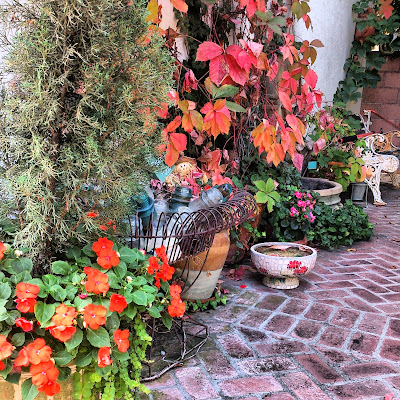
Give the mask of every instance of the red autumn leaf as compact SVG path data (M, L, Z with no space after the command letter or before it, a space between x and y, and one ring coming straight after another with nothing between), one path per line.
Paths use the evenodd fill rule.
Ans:
M288 94L282 91L280 91L279 94L279 98L284 108L290 112L292 111L292 103Z
M188 9L188 5L186 4L184 0L170 0L173 6L178 10L184 13L187 13Z
M230 112L226 106L225 107L226 101L225 99L221 99L216 101L214 105L210 102L208 103L200 110L205 116L203 120L203 130L207 132L210 135L216 137L221 133L228 134L230 128L231 122L231 117Z
M318 78L316 72L310 69L307 72L307 73L304 78L307 84L313 89L315 88Z
M185 134L183 134L174 132L170 134L170 141L174 146L176 150L180 152L186 150L187 140L187 138Z
M192 88L193 90L197 90L198 82L192 70L190 70L185 73L185 74L183 86L183 90L188 91L186 92L191 92Z
M237 45L231 45L226 49L226 53L233 57L236 61L240 68L244 69L248 74L250 70L253 64L255 67L257 64L257 59L252 52L248 53L248 52ZM242 39L241 42L243 46L244 44L245 49L247 48L247 44Z
M212 82L219 86L227 74L228 70L226 62L225 55L219 55L211 60L209 66L209 70L210 78Z
M222 47L217 44L216 43L207 41L200 44L197 51L196 61L208 61L213 59L217 57L223 53L223 51Z
M233 56L227 55L226 58L229 70L229 74L233 81L243 86L247 82L248 78L248 72L240 67Z
M392 1L393 0L379 0L380 6L379 12L384 15L385 19L389 19L391 16L394 9L395 8L391 5Z
M322 137L321 137L314 143L313 148L314 154L316 154L316 155L324 148L326 144L326 140Z
M303 136L305 133L305 129L304 125L301 120L294 115L293 114L289 114L286 116L286 120L289 125L293 131L295 135L297 142L303 144Z
M240 4L241 8L247 7L246 12L249 18L252 18L257 10L263 12L267 11L266 10L265 0L240 0Z
M182 117L178 116L166 126L163 131L165 133L173 132L174 131L180 126L181 122L181 118Z
M157 113L159 117L163 119L167 118L168 114L168 104L164 102L163 101L160 105L160 107L157 107Z

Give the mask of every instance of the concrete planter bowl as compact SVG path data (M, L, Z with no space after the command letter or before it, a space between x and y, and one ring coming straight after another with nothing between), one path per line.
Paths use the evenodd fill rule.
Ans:
M301 180L303 188L306 190L312 190L320 195L320 200L335 210L343 206L341 202L340 194L342 193L343 189L342 185L339 183L331 181L326 179L316 178L302 178Z
M259 273L264 274L263 284L269 287L279 289L292 289L299 286L299 277L308 273L314 268L317 256L317 252L311 247L293 243L281 242L268 242L257 244L251 247L251 257L253 262ZM293 255L285 256L283 254L288 247L302 253L304 252L304 256ZM267 248L269 250L277 250L270 253L275 253L274 255L264 254L260 251Z

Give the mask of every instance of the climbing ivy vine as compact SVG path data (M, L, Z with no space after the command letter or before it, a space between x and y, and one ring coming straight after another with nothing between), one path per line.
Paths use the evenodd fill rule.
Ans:
M380 80L379 71L386 60L385 55L392 55L400 50L400 39L399 35L400 27L400 0L359 0L353 6L353 11L356 15L356 31L349 58L346 61L344 68L346 72L346 78L339 83L339 87L334 100L345 103L349 101L356 101L362 96L358 88L371 87L375 87Z

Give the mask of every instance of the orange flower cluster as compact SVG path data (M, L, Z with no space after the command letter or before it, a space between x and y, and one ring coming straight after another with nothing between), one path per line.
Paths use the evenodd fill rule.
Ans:
M99 271L91 267L85 267L83 270L88 278L85 284L85 288L87 292L91 292L97 294L104 294L108 292L109 288L108 277L106 274Z
M1 260L4 256L4 252L6 251L6 247L1 241L0 243L0 258Z
M109 269L113 267L118 265L120 261L119 257L117 253L113 248L114 244L113 242L104 237L105 238L99 238L97 242L94 243L92 247L93 251L97 254L97 262L101 267L105 269Z
M17 299L15 300L17 304L17 308L20 312L25 313L31 312L32 314L34 311L34 307L36 303L37 294L39 293L40 289L37 285L29 284L21 282L16 285L16 293Z
M160 289L160 280L165 282L171 279L175 271L175 269L168 264L168 258L165 250L165 246L161 246L161 247L155 250L157 257L151 257L149 259L148 273L151 275L155 275L155 286ZM158 262L157 256L162 262L162 267Z
M78 314L77 310L73 307L62 304L56 308L54 316L52 317L52 321L54 325L48 328L51 335L60 341L65 342L69 340L73 336L76 331L75 324L76 323L75 319Z
M59 372L51 358L52 350L41 337L20 350L18 357L14 360L14 367L26 367L30 365L30 372L32 376L32 383L38 388L39 392L43 392L48 396L52 396L55 394L60 392L60 385L56 382Z
M0 335L0 369L1 371L4 370L5 366L3 362L1 360L8 358L12 353L13 349L13 348L12 344L8 342L6 336L2 335Z
M107 310L104 306L100 305L88 304L84 309L83 320L84 318L84 326L87 327L87 325L90 329L97 330L101 325L105 325L106 321L106 318Z
M168 308L168 313L169 313L171 317L182 317L184 314L186 310L186 305L181 299L180 295L182 291L181 287L178 285L170 285L170 293L172 298L171 303Z
M100 368L104 368L104 367L112 364L111 354L111 350L110 347L104 346L102 348L101 346L98 352L98 358L97 363Z
M127 351L129 347L129 330L124 330L116 329L113 334L114 342L115 342L117 346L119 351L123 353Z

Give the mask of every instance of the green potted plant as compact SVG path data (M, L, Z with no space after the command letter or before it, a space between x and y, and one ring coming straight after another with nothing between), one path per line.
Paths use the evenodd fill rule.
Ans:
M0 374L9 384L20 385L22 400L32 400L41 392L51 397L61 391L60 384L73 374L73 399L92 399L101 394L102 399L133 398L140 392L149 392L140 382L142 362L146 359L146 350L152 339L146 331L146 320L159 317L169 329L173 318L182 316L186 307L180 298L181 286L169 284L175 269L169 265L164 246L156 251L156 255L149 258L139 250L118 246L104 237L82 248L72 248L67 253L68 260L52 261L50 274L34 277L32 260L24 255L25 250L16 250L0 241ZM71 393L60 393L61 398L70 399Z

